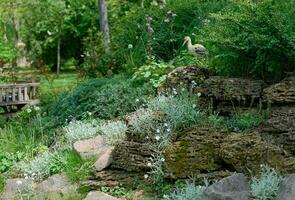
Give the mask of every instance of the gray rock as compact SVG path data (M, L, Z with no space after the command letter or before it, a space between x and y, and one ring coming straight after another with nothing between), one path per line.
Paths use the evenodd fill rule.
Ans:
M33 192L33 181L30 179L17 178L15 179L9 179L6 181L6 185L3 193L1 197L0 198L2 200L9 200L17 198L24 197Z
M119 200L118 198L114 197L98 191L92 191L90 192L89 192L85 199L82 200Z
M58 199L62 197L68 197L72 195L76 191L77 187L76 185L71 183L69 179L64 175L53 175L46 180L40 183L36 186L36 193L37 199L43 199L54 200Z
M203 200L250 200L251 198L250 188L244 175L240 173L238 173L223 179L216 183L206 189L200 199Z
M101 171L106 168L112 163L113 159L112 155L114 148L112 147L108 147L104 152L97 160L94 165L94 166L96 170L97 171Z
M77 153L81 156L81 158L85 159L94 158L92 157L98 158L105 150L105 149L107 146L106 142L103 137L99 135L100 136L95 137L95 138L78 141L74 143L74 148Z
M283 180L279 189L278 196L277 194L276 200L294 200L295 198L295 174L291 174L287 176L283 179Z

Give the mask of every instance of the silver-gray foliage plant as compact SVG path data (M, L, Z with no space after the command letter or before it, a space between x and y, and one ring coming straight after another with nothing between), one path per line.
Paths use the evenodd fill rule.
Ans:
M251 190L252 194L255 198L257 200L272 200L277 194L280 185L283 178L272 168L266 165L262 165L261 167L261 171L260 176L256 177L253 177L250 182Z

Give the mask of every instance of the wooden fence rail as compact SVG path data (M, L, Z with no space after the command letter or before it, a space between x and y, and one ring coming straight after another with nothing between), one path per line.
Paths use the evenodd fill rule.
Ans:
M39 85L39 83L26 83L24 84L0 84L0 107L3 107L17 105L22 105L31 104L32 102L37 100L36 97L36 92Z

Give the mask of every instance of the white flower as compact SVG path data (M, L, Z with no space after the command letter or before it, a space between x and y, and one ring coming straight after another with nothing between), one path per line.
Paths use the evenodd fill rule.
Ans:
M191 83L194 85L196 85L196 81L195 83L194 79Z
M33 111L29 108L25 111L27 111L27 113L31 113Z
M151 167L152 165L149 161L147 165L149 167Z
M202 95L199 91L197 94L198 98L199 97Z
M40 107L36 106L35 108L34 106L35 111L40 111Z
M193 104L193 108L196 108L197 107L196 104Z
M165 158L162 157L161 160L163 162L165 162Z
M147 179L148 177L147 173L146 175L145 173L144 178Z
M168 127L168 124L166 123L163 124L165 125L163 126Z
M164 7L163 5L160 5L160 8L161 10L165 8Z
M172 17L176 17L178 15L174 13L173 12Z
M168 128L167 131L168 132L170 132L172 130Z
M193 33L192 32L192 36L195 36L197 34Z
M92 116L92 113L88 111L87 114L87 115Z
M132 44L128 44L128 49L133 49L133 45Z
M172 14L172 11L171 10L166 13L168 14Z
M141 100L137 99L136 98L136 102L139 102Z
M167 17L164 21L165 23L169 23L170 21Z
M158 141L160 140L160 136L158 135L154 138Z
M182 91L185 91L185 88L182 88Z
M48 31L47 32L47 33L50 37L52 34L52 32Z
M23 182L19 180L17 181L16 182L17 185L21 185Z
M146 135L146 139L149 139L148 135L147 137Z
M157 129L156 132L159 133L160 133L160 129Z
M177 91L173 91L173 94L176 95L178 94Z

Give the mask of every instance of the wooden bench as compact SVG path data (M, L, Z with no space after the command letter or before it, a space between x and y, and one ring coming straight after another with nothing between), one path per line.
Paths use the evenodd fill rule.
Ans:
M26 105L31 104L29 105L35 104L39 101L36 97L36 93L37 89L40 84L41 83L24 83L22 84L0 84L0 107L4 108L6 111L8 107L15 106L18 108L20 108Z

